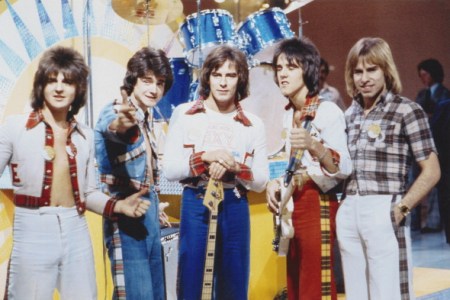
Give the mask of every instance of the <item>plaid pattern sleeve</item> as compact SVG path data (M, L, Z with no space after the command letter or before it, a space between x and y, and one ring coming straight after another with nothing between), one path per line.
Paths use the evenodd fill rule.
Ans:
M207 172L207 165L206 163L202 161L201 157L204 152L205 151L200 151L202 152L193 153L190 157L189 163L192 174L196 177Z
M247 181L253 181L253 173L251 169L251 168L244 164L240 163L239 163L241 171L238 173L236 175L237 178Z

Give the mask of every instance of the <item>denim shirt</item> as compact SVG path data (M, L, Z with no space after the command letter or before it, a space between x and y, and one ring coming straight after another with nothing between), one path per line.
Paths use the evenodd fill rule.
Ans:
M120 197L127 196L143 188L150 188L152 184L151 179L151 174L152 170L148 170L147 161L146 143L143 135L141 131L142 126L136 126L132 128L123 136L119 136L114 132L109 130L109 126L117 116L114 110L114 103L112 102L103 108L101 112L95 128L95 143L97 163L100 176L100 181L108 185L109 190L112 194ZM136 117L141 125L144 121L144 112L138 107Z

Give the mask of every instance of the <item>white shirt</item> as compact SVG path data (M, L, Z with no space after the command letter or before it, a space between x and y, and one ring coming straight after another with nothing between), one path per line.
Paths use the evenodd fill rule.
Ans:
M255 115L245 112L245 114L252 124L251 126L246 126L234 119L236 112L225 114L214 111L205 106L205 112L200 112L190 115L184 113L192 107L192 102L179 105L173 112L170 122L169 130L166 138L163 162L163 174L168 180L177 181L193 176L189 165L190 156L194 153L219 149L225 149L231 152L237 162L242 163L251 168L253 175L253 181L244 181L236 176L236 180L249 190L260 192L264 190L269 175L266 148L266 137L264 125L261 119Z
M310 134L318 141L322 140L324 146L337 152L340 156L339 169L337 173L333 174L328 173L325 169L321 167L319 161L314 161L309 151L305 151L301 161L303 165L307 168L307 173L323 192L327 192L334 187L341 181L349 176L352 171L352 165L350 155L347 146L346 124L343 112L333 102L328 101L321 102L317 110L315 118L312 122L312 126ZM283 129L287 132L285 141L286 149L286 153L291 153L291 147L289 137L293 122L293 109L289 109L284 115L283 122Z

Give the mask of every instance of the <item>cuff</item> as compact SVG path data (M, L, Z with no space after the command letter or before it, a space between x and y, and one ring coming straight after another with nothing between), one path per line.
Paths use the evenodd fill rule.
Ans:
M117 220L117 216L118 217L116 213L114 213L114 209L118 199L114 197L111 197L107 202L103 211L103 217L107 218L114 221L115 220Z
M239 163L240 168L241 170L240 172L236 174L236 177L242 180L248 181L252 181L254 180L253 176L253 172L252 171L247 165Z
M333 164L337 166L339 166L340 162L340 157L339 153L333 150L334 149L326 148L330 151L332 158ZM320 167L322 171L326 176L330 176L331 177L336 174L329 173L320 163ZM336 173L337 174L339 171Z
M194 153L190 156L189 162L191 173L196 177L201 175L207 172L207 164L204 162L203 162L201 157L204 152L204 151L200 152Z

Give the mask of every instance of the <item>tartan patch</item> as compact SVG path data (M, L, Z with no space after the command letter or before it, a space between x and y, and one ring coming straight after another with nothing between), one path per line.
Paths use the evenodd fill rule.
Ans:
M406 240L405 233L405 226L402 226L402 222L399 226L395 226L395 220L394 211L395 210L391 209L391 215L390 213L392 223L394 228L394 232L396 236L398 242L399 248L399 268L400 284L401 300L410 300L409 287L409 282L407 250ZM394 195L391 201L391 206L396 205L396 199L397 195Z
M330 211L330 202L329 196L324 194L320 194L320 214L321 236L321 291L322 293L321 300L331 300L331 271L332 273L331 266L331 234Z

